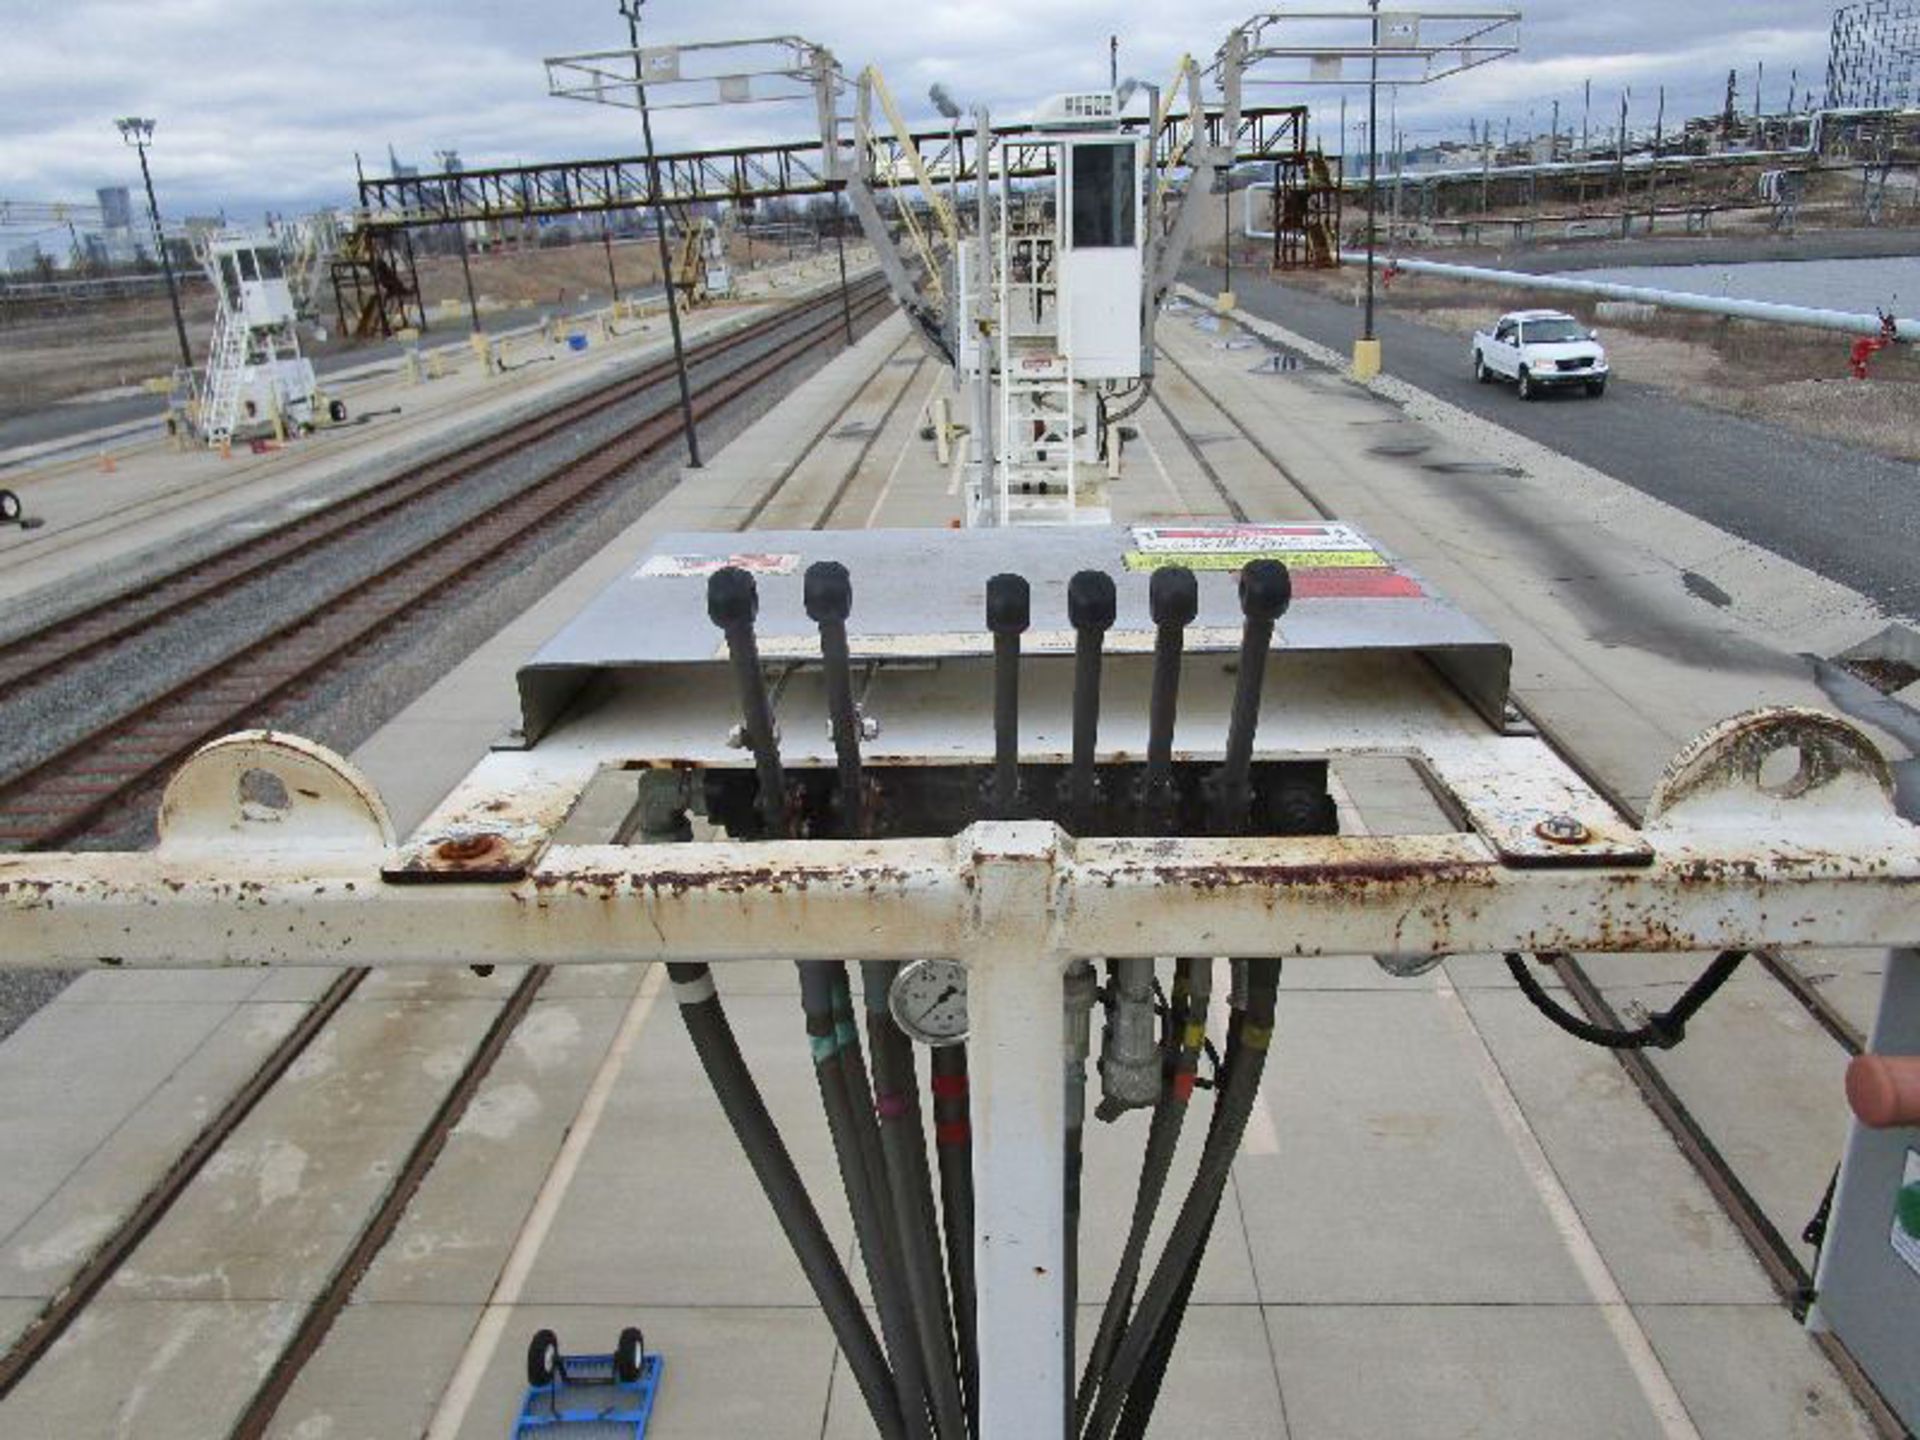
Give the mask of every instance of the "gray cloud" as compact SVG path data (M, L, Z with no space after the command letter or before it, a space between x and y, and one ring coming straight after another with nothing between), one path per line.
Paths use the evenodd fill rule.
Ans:
M637 151L637 123L631 113L548 98L541 57L622 44L625 29L610 0L553 0L543 6L498 0L0 0L0 198L89 199L93 188L138 177L110 121L137 112L160 120L153 162L168 214L303 209L351 200L355 151L382 170L389 142L409 161L431 164L434 149L457 148L470 165ZM656 0L645 11L650 42L796 33L830 46L849 68L876 60L914 119L927 116L926 86L939 79L965 103L983 101L1011 117L1050 91L1105 83L1107 34L1120 34L1122 70L1158 80L1185 49L1206 57L1249 8L1205 0L1176 7L1148 0L926 1L902 8L843 0L751 0L723 6ZM1521 57L1401 97L1400 122L1420 139L1463 133L1468 116L1545 123L1554 98L1562 100L1562 125L1578 124L1582 80L1593 80L1595 116L1613 116L1621 86L1633 85L1635 124L1651 123L1654 86L1667 84L1669 117L1716 108L1728 66L1739 66L1747 101L1755 62L1765 60L1771 105L1784 102L1790 66L1804 89L1822 76L1830 7L1787 0L1607 0L1553 0L1527 7ZM655 133L663 149L805 136L811 115L797 105L662 114ZM1324 90L1303 93L1330 139L1338 97Z

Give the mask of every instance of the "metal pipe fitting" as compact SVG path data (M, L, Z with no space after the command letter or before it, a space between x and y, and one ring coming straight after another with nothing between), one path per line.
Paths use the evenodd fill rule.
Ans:
M1162 1088L1163 1066L1154 1006L1154 962L1149 958L1130 958L1111 962L1110 992L1099 1067L1103 1095L1095 1117L1108 1123L1126 1111L1149 1106L1157 1102Z

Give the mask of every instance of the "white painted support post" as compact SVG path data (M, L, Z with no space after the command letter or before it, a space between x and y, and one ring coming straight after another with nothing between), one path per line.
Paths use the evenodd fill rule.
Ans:
M1064 1332L1063 967L1051 953L1053 872L1059 834L1050 823L1012 822L976 825L974 940L968 951L969 1060L976 1225L977 1315L981 1432L985 1436L1059 1437L1066 1433Z

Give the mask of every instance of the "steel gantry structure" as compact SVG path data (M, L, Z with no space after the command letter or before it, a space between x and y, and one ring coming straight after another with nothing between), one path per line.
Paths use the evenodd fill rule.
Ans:
M830 175L826 145L822 139L658 154L650 167L643 156L632 155L360 180L358 191L362 227L390 231L411 227L521 220L691 204L828 194L841 187ZM1231 136L1236 163L1282 159L1305 151L1307 109L1303 105L1245 106ZM971 183L977 158L970 133L940 130L911 135L936 183ZM1000 126L993 129L996 146L1006 139L1010 172L1015 178L1038 178L1052 174L1054 147L1021 142L1027 126ZM877 177L910 175L903 147L894 136L877 127L871 140L882 152L873 167ZM1204 128L1210 145L1225 145L1223 110L1207 108ZM1136 116L1125 127L1144 130L1149 120ZM1185 128L1185 114L1167 116L1174 127Z

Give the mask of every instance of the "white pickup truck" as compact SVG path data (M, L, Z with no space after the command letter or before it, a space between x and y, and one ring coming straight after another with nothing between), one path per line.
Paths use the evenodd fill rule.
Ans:
M1531 310L1504 314L1492 331L1475 331L1472 342L1472 364L1475 380L1489 384L1496 378L1513 380L1520 399L1536 399L1549 388L1583 386L1590 397L1604 394L1609 372L1606 355L1596 338L1576 318L1559 311Z

